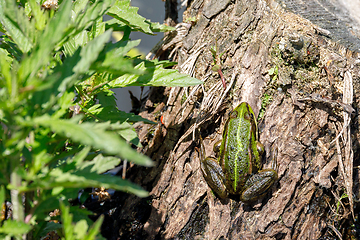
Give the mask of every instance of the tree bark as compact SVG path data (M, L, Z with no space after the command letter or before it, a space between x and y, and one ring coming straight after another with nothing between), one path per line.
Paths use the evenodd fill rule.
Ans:
M139 199L131 195L125 199L118 215L119 233L121 237L156 239L309 239L351 237L350 228L354 215L354 203L353 196L358 197L358 170L353 168L359 161L357 154L359 147L359 119L355 112L359 105L359 90L360 62L359 54L333 41L327 31L296 14L285 9L278 2L271 0L190 0L183 19L192 17L197 19L178 47L178 69L204 81L204 87L152 89L142 109L141 116L159 122L156 126L143 124L138 127L140 138L144 146L143 153L151 157L156 165L152 168L132 168L128 174L129 178L151 192L148 199ZM234 197L223 200L214 195L202 176L198 151L200 134L204 138L206 154L214 156L212 145L221 139L221 132L230 110L242 102L248 102L259 117L260 140L265 147L264 167L270 167L271 159L276 158L279 178L267 195L256 204L245 204ZM219 64L226 80L227 90L223 89L219 74L211 70L213 59L210 49L217 45L217 54L221 56ZM120 226L125 220L133 227Z

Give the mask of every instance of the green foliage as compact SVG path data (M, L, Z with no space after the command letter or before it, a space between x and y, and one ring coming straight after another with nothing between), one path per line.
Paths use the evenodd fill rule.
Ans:
M270 95L266 93L262 96L261 108L259 112L258 119L257 117L258 121L263 118L267 107L270 103L272 100L272 99L271 95Z
M348 198L348 196L346 192L347 191L344 191L340 198L338 200L336 204L336 214L338 219L339 211L342 204L343 207L342 200Z
M278 77L278 66L274 66L274 67L268 70L268 72L269 76L273 77L272 78L272 81L275 81Z
M63 239L70 240L90 240L95 238L97 234L100 230L101 224L103 221L103 216L100 216L99 218L93 225L89 230L88 222L84 219L83 219L79 221L75 224L72 223L73 216L70 212L70 208L64 205L64 203L60 202L61 218L64 227L63 228L63 235L66 237Z
M185 86L201 84L199 80L166 68L173 64L166 61L147 61L128 56L128 52L139 44L140 40L132 41L128 37L131 31L139 31L149 34L160 31L172 30L172 28L156 23L152 23L137 14L137 8L131 7L129 0L60 1L59 8L54 10L45 10L39 5L45 1L27 0L18 1L0 0L0 30L3 34L0 38L0 168L0 204L3 208L5 200L11 202L13 218L4 220L5 215L1 211L0 238L14 238L19 239L28 233L28 238L39 239L51 231L56 231L64 239L97 239L102 221L102 216L90 228L91 222L86 216L92 213L74 206L70 208L67 199L76 199L80 189L92 187L107 188L123 191L145 197L148 193L137 185L115 176L101 174L120 164L123 159L147 167L152 166L152 161L132 148L130 143L140 147L141 145L132 124L139 121L154 123L139 116L121 111L116 107L114 94L110 89L131 86ZM114 30L123 31L124 37L114 44L110 40ZM60 217L51 217L61 221L58 223L50 222L49 212L60 209ZM106 14L112 16L112 20L104 22L102 17Z
M6 220L3 225L0 229L0 233L5 234L8 236L19 237L23 234L24 234L28 233L31 229L31 226L22 222L11 220Z

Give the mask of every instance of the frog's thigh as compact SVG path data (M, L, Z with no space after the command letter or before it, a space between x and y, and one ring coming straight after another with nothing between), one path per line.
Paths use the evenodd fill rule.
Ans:
M224 183L225 177L225 176L218 162L215 158L209 157L201 161L201 169L204 177L206 181L211 188L218 196L222 198L226 198L227 196L226 188Z
M242 201L247 202L254 200L263 196L273 184L276 181L277 177L277 172L272 169L264 169L253 175L248 179L244 187L244 190L242 194L241 199Z

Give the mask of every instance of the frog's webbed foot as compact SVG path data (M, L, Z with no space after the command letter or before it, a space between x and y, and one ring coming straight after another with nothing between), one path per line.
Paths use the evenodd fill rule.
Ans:
M272 169L263 169L249 178L245 184L243 193L242 194L240 198L242 202L252 202L264 196L269 189L274 183L277 179L278 176L276 171Z

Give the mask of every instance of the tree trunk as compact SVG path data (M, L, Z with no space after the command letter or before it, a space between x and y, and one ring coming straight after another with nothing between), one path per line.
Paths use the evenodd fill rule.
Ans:
M236 239L291 239L348 238L352 236L350 225L354 222L354 196L358 197L358 177L358 168L352 169L358 163L357 152L359 148L359 120L355 111L358 107L360 65L359 54L333 41L332 33L285 9L275 0L190 0L183 20L192 17L193 26L187 25L188 31L175 47L179 70L204 81L204 85L187 88L153 88L142 108L141 116L159 122L159 125L138 125L139 135L144 146L143 153L155 160L155 168L131 168L127 177L151 192L148 199L139 199L134 196L128 196L119 210L117 225L120 237L138 239ZM202 176L198 151L200 134L204 138L206 154L214 156L212 145L220 139L229 111L242 102L248 102L259 117L260 140L265 147L264 167L270 167L271 159L276 158L278 179L267 195L258 204L246 204L233 197L222 200L214 195ZM218 72L212 70L213 57L209 48L216 46L219 65L226 81L226 90L224 89Z

